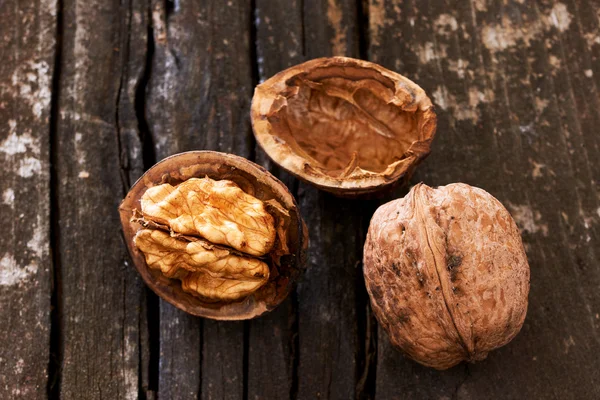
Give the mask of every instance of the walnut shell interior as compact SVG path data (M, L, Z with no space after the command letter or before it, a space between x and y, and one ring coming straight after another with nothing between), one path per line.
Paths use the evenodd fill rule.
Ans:
M273 309L284 300L304 267L308 243L307 230L299 214L296 202L283 183L278 180L263 168L243 158L234 155L210 151L194 151L175 155L162 160L145 173L133 186L119 208L121 221L126 242L136 268L148 286L164 300L193 315L223 320L237 320L253 318ZM148 225L143 226L143 220L135 216L141 210L140 201L147 190L165 183L175 186L192 178L203 178L208 177L216 181L225 180L233 182L246 193L267 204L276 220L280 222L285 218L285 230L278 233L278 239L271 253L277 253L263 256L261 260L268 263L270 271L268 282L248 296L237 301L216 301L190 294L190 283L201 284L197 282L187 282L182 289L182 282L168 277L159 270L151 268L147 265L145 255L134 243L134 236ZM278 211L274 207L283 209Z
M251 112L253 127L257 141L275 162L296 176L334 194L350 196L373 192L391 184L402 178L408 178L418 163L428 155L436 127L436 117L431 101L419 86L402 76L371 62L342 57L316 59L284 70L256 87Z

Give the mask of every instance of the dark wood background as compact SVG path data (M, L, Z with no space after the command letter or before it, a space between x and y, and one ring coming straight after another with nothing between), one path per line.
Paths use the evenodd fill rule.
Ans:
M596 0L279 0L0 0L0 218L4 231L0 238L0 399L128 399L552 399L600 399L600 115L600 2ZM424 87L438 108L439 127L432 153L411 181L437 185L460 181L484 188L508 206L522 231L532 271L529 314L517 339L476 365L463 364L444 372L424 368L393 350L371 314L361 272L362 246L370 216L381 201L340 200L294 180L273 166L254 142L249 121L249 107L254 85L280 70L310 58L342 54L372 60L409 77ZM133 181L153 163L175 152L208 148L241 155L269 167L295 193L310 231L310 259L307 273L290 298L271 314L249 322L217 322L188 316L159 299L144 286L131 265L122 237L116 208ZM400 189L391 197L404 195L407 189Z

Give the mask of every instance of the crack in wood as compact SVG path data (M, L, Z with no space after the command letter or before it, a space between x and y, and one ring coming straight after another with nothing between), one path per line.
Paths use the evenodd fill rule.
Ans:
M49 125L50 179L50 245L52 264L52 286L50 317L50 358L48 364L48 380L46 388L48 399L59 399L61 388L61 375L64 352L64 339L63 332L64 328L63 315L62 282L61 261L59 247L60 230L59 223L59 209L58 186L59 182L56 167L58 160L58 137L59 101L62 60L63 21L63 0L57 0L56 7L56 22L54 67L51 86L50 117Z
M369 296L366 289L362 272L362 250L358 267L356 290L357 294L356 302L358 325L357 331L358 337L357 377L356 392L356 399L363 400L370 400L375 399L376 391L377 343L377 324L371 309ZM369 7L368 0L356 0L356 29L359 58L369 60ZM368 206L363 218L359 243L363 244L368 230L370 218L377 207L376 202L369 202Z
M155 48L154 29L152 23L152 8L149 3L147 11L147 45L145 62L141 77L137 83L134 100L135 115L138 122L138 133L142 148L143 166L145 171L157 162L153 139L146 116L146 98L147 90L152 74L152 62L154 55Z
M144 63L140 78L136 83L134 95L134 110L138 131L138 138L141 144L143 169L147 170L157 162L155 150L155 146L146 115L146 99L147 91L152 75L152 65L155 47L154 30L152 21L152 5L149 0L146 5L146 46ZM147 388L140 387L140 392L147 397L155 397L159 390L160 335L160 308L158 296L146 287L143 295L146 307L145 326L148 338L147 343L148 349L146 349L148 359L146 365L140 365L140 368L146 368L147 378Z
M243 324L243 377L243 383L242 400L248 400L248 392L249 370L249 347L250 325L250 321L244 321Z
M297 400L299 388L299 378L298 374L300 358L299 321L299 317L298 313L299 307L298 303L299 301L297 291L295 290L290 293L291 301L291 307L288 315L289 331L290 361L291 382L290 387L290 400ZM299 179L293 179L290 190L294 198L298 199L299 185Z
M121 143L121 123L120 118L121 93L123 89L123 82L124 76L128 75L129 50L130 48L132 12L132 0L129 1L127 24L125 28L127 32L127 38L125 41L124 51L120 52L121 56L121 64L118 88L116 93L115 108L115 127L117 142L120 175L123 191L123 196L125 196L131 185L128 172L127 162L128 156Z
M364 60L368 60L369 48L370 43L369 24L369 0L356 0L357 18L357 28L356 32L357 32L358 53L360 58Z
M360 253L360 261L357 261L357 266L358 272L356 279L356 287L357 331L358 339L356 398L360 400L375 399L375 378L377 362L377 324L374 315L371 310L370 299L367 292L362 271L362 250ZM362 244L366 237L370 219L377 206L376 202L370 201L366 204L365 211L360 228L361 233L358 242Z
M455 388L451 398L453 400L458 400L459 398L459 394L460 390L470 377L471 376L468 363L465 363L464 366L463 379L458 382Z
M297 292L293 291L290 295L292 304L288 315L289 337L290 358L289 362L290 374L290 385L289 396L290 400L297 400L298 396L299 379L298 375L300 346L299 345L299 329L298 306L298 299Z

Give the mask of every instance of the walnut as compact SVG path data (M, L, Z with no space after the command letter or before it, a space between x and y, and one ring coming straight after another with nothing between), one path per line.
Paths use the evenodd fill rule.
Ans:
M266 210L263 202L244 192L234 183L226 180L215 181L207 177L202 179L191 178L174 187L167 183L149 188L140 199L143 217L157 223L167 225L171 230L180 234L201 236L211 242L228 246L251 255L261 256L269 252L275 241L275 233L274 219Z
M183 289L188 292L199 295L207 299L226 300L236 300L251 294L268 281L269 275L269 267L263 260L232 253L229 249L217 247L200 239L182 239L173 237L167 232L160 230L141 229L134 237L134 242L137 247L144 255L149 268L160 270L166 277L181 279ZM204 282L206 285L192 285L191 282Z
M133 187L119 209L126 240L135 265L146 283L161 297L189 313L216 319L241 319L252 318L272 309L286 297L304 265L308 241L306 228L299 215L295 201L283 184L261 167L240 157L209 151L183 153L168 158L153 166Z
M371 221L364 250L364 274L372 305L379 322L388 333L391 342L411 358L422 364L439 369L449 368L464 360L473 362L484 359L490 351L506 344L520 331L527 312L530 271L518 229L510 215L500 202L484 190L459 183L434 189L422 184L416 185L406 196L383 205L376 211Z
M256 87L251 110L253 129L258 143L275 162L294 175L322 189L343 197L353 197L378 191L410 177L418 163L428 156L436 128L436 116L431 101L420 87L403 76L370 62L343 57L331 57L312 60L282 71Z

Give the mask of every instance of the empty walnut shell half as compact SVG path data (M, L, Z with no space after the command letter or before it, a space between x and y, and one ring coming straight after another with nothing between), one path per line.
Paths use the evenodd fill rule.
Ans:
M380 324L388 333L390 341L412 359L424 365L440 369L450 368L462 361L475 361L484 359L490 351L506 344L515 337L522 327L527 312L530 271L518 228L510 215L500 202L484 190L464 184L452 184L434 189L419 183L405 197L385 204L376 211L371 221L364 249L364 274L373 309Z
M282 71L256 87L251 109L251 116L255 138L273 161L297 177L324 190L343 197L354 197L378 191L410 176L416 167L430 152L430 146L436 130L436 116L431 101L420 87L410 80L375 63L344 57L315 59Z
M307 230L299 214L296 202L285 186L265 169L243 158L234 155L210 151L192 151L171 156L156 164L135 183L119 208L125 240L136 268L148 286L164 300L193 315L222 320L239 320L253 318L273 309L285 299L304 267L308 243Z

